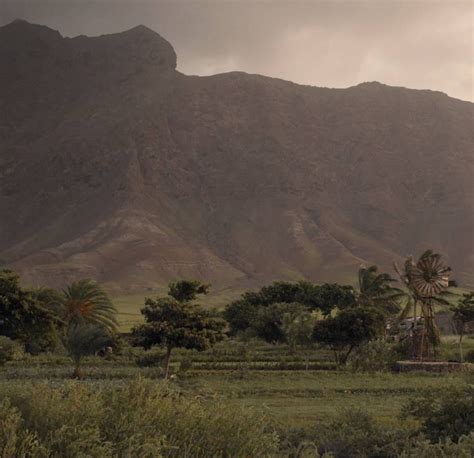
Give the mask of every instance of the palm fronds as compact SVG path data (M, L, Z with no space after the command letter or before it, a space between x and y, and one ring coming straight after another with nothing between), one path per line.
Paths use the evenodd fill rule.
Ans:
M400 309L400 304L407 294L404 291L392 285L396 280L386 273L378 273L378 267L374 265L367 268L363 267L359 269L358 276L359 290L357 299L359 304L365 306L373 306L387 313L397 313Z
M111 332L115 331L117 327L116 310L110 299L103 289L95 282L87 279L86 279L71 284L63 291L58 303L63 321L67 324L75 325L81 323L85 323L102 327Z

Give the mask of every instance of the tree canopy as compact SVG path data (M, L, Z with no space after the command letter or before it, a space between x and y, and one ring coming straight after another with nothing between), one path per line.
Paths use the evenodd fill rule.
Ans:
M336 316L327 318L316 322L313 332L313 337L314 341L328 347L334 351L337 363L345 364L346 360L353 349L365 342L372 340L383 334L385 326L385 316L381 311L373 307L356 307L339 311Z
M105 291L94 281L89 279L84 279L73 283L67 287L55 300L53 304L56 308L61 318L67 327L75 326L85 323L103 328L111 333L115 332L117 328L116 310L109 297Z
M20 278L18 274L8 269L0 270L0 334L8 337L14 340L18 340L25 344L27 350L34 347L44 348L48 348L54 345L56 339L55 334L55 323L58 321L53 312L47 307L42 290L29 290L25 289L20 286Z
M248 291L242 294L241 298L227 305L224 312L224 316L229 323L231 335L248 329L255 328L260 318L274 314L279 314L277 321L281 322L283 310L282 306L274 307L266 312L261 310L276 304L299 304L310 311L319 311L327 317L335 309L343 309L357 305L353 288L347 285L329 284L318 285L305 281L295 283L280 281L263 287L257 292Z
M196 299L197 295L207 294L210 289L210 284L205 284L195 280L179 280L169 284L169 288L168 295L180 302L190 302Z
M166 348L165 367L165 377L168 377L171 352L175 348L184 348L202 351L207 349L224 338L223 330L225 326L225 322L210 311L204 310L199 306L188 302L181 302L170 296L154 299L146 299L145 306L141 311L146 323L133 328L133 333L136 344L148 349L154 346L160 346Z

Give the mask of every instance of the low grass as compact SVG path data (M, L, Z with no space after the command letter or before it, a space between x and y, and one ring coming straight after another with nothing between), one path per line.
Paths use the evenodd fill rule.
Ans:
M329 421L337 418L344 410L354 408L365 410L373 416L377 422L386 425L400 424L399 416L403 405L412 397L427 391L442 391L449 387L466 385L469 376L461 374L440 375L423 373L399 374L384 373L378 374L358 374L340 371L318 371L314 372L292 371L269 372L263 371L246 373L241 379L237 374L217 372L192 374L182 382L183 387L194 393L200 393L209 396L213 394L227 398L236 404L266 409L267 413L285 428L310 426L319 421Z

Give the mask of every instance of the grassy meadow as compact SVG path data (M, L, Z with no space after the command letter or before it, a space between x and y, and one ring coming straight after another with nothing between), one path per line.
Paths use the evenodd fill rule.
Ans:
M204 352L177 350L172 364L174 377L167 383L179 392L192 397L197 396L209 402L218 399L227 400L230 406L252 408L264 414L280 427L284 429L311 427L318 423L336 419L346 409L359 409L368 413L381 425L392 426L401 424L400 414L402 408L410 398L429 392L441 392L449 388L465 386L474 383L474 372L464 372L443 374L426 372L401 373L385 372L364 373L355 371L350 368L336 370L331 353L326 350L312 349L309 354L309 370L305 370L305 361L302 354L291 354L285 345L273 345L256 342L248 344L229 341L218 344L215 348ZM108 357L88 357L82 366L87 379L76 383L98 386L119 385L141 377L161 383L163 375L159 366L160 350L145 351L134 348L124 348L121 354ZM48 383L56 386L69 382L73 367L65 355L28 356L9 363L0 370L0 391L7 389L8 385ZM446 336L441 349L446 356L455 356L457 349L457 336ZM474 350L474 337L466 339L465 351Z

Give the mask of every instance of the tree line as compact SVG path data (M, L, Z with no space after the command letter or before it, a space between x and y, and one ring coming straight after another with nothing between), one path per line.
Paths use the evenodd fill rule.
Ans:
M352 352L366 342L386 337L396 326L397 321L412 313L413 321L409 336L412 347L417 346L422 358L425 351L435 351L440 339L434 316L434 306L439 305L449 306L458 325L461 359L462 355L462 338L467 323L474 321L474 293L466 293L453 305L455 283L450 278L450 269L436 252L427 251L416 261L409 256L402 267L394 266L402 286L397 288L395 278L373 266L359 268L356 287L334 283L316 284L306 281L293 282L277 281L256 291L247 291L220 311L207 310L198 303L200 298L209 293L210 285L194 280L181 280L169 283L168 295L154 299L147 298L141 311L144 322L131 330L131 344L147 349L157 346L164 348L164 375L168 378L173 348L184 348L204 351L226 337L256 337L272 343L286 343L294 353L297 349L307 349L316 344L332 350L337 364L345 364ZM94 354L102 348L114 345L118 335L117 311L105 291L95 282L87 279L74 282L62 291L47 288L29 289L21 287L19 275L10 270L1 270L0 275L0 348L4 359L12 340L22 342L27 352L34 353L51 350L60 343L74 362L74 377L82 378L81 363L84 356Z

